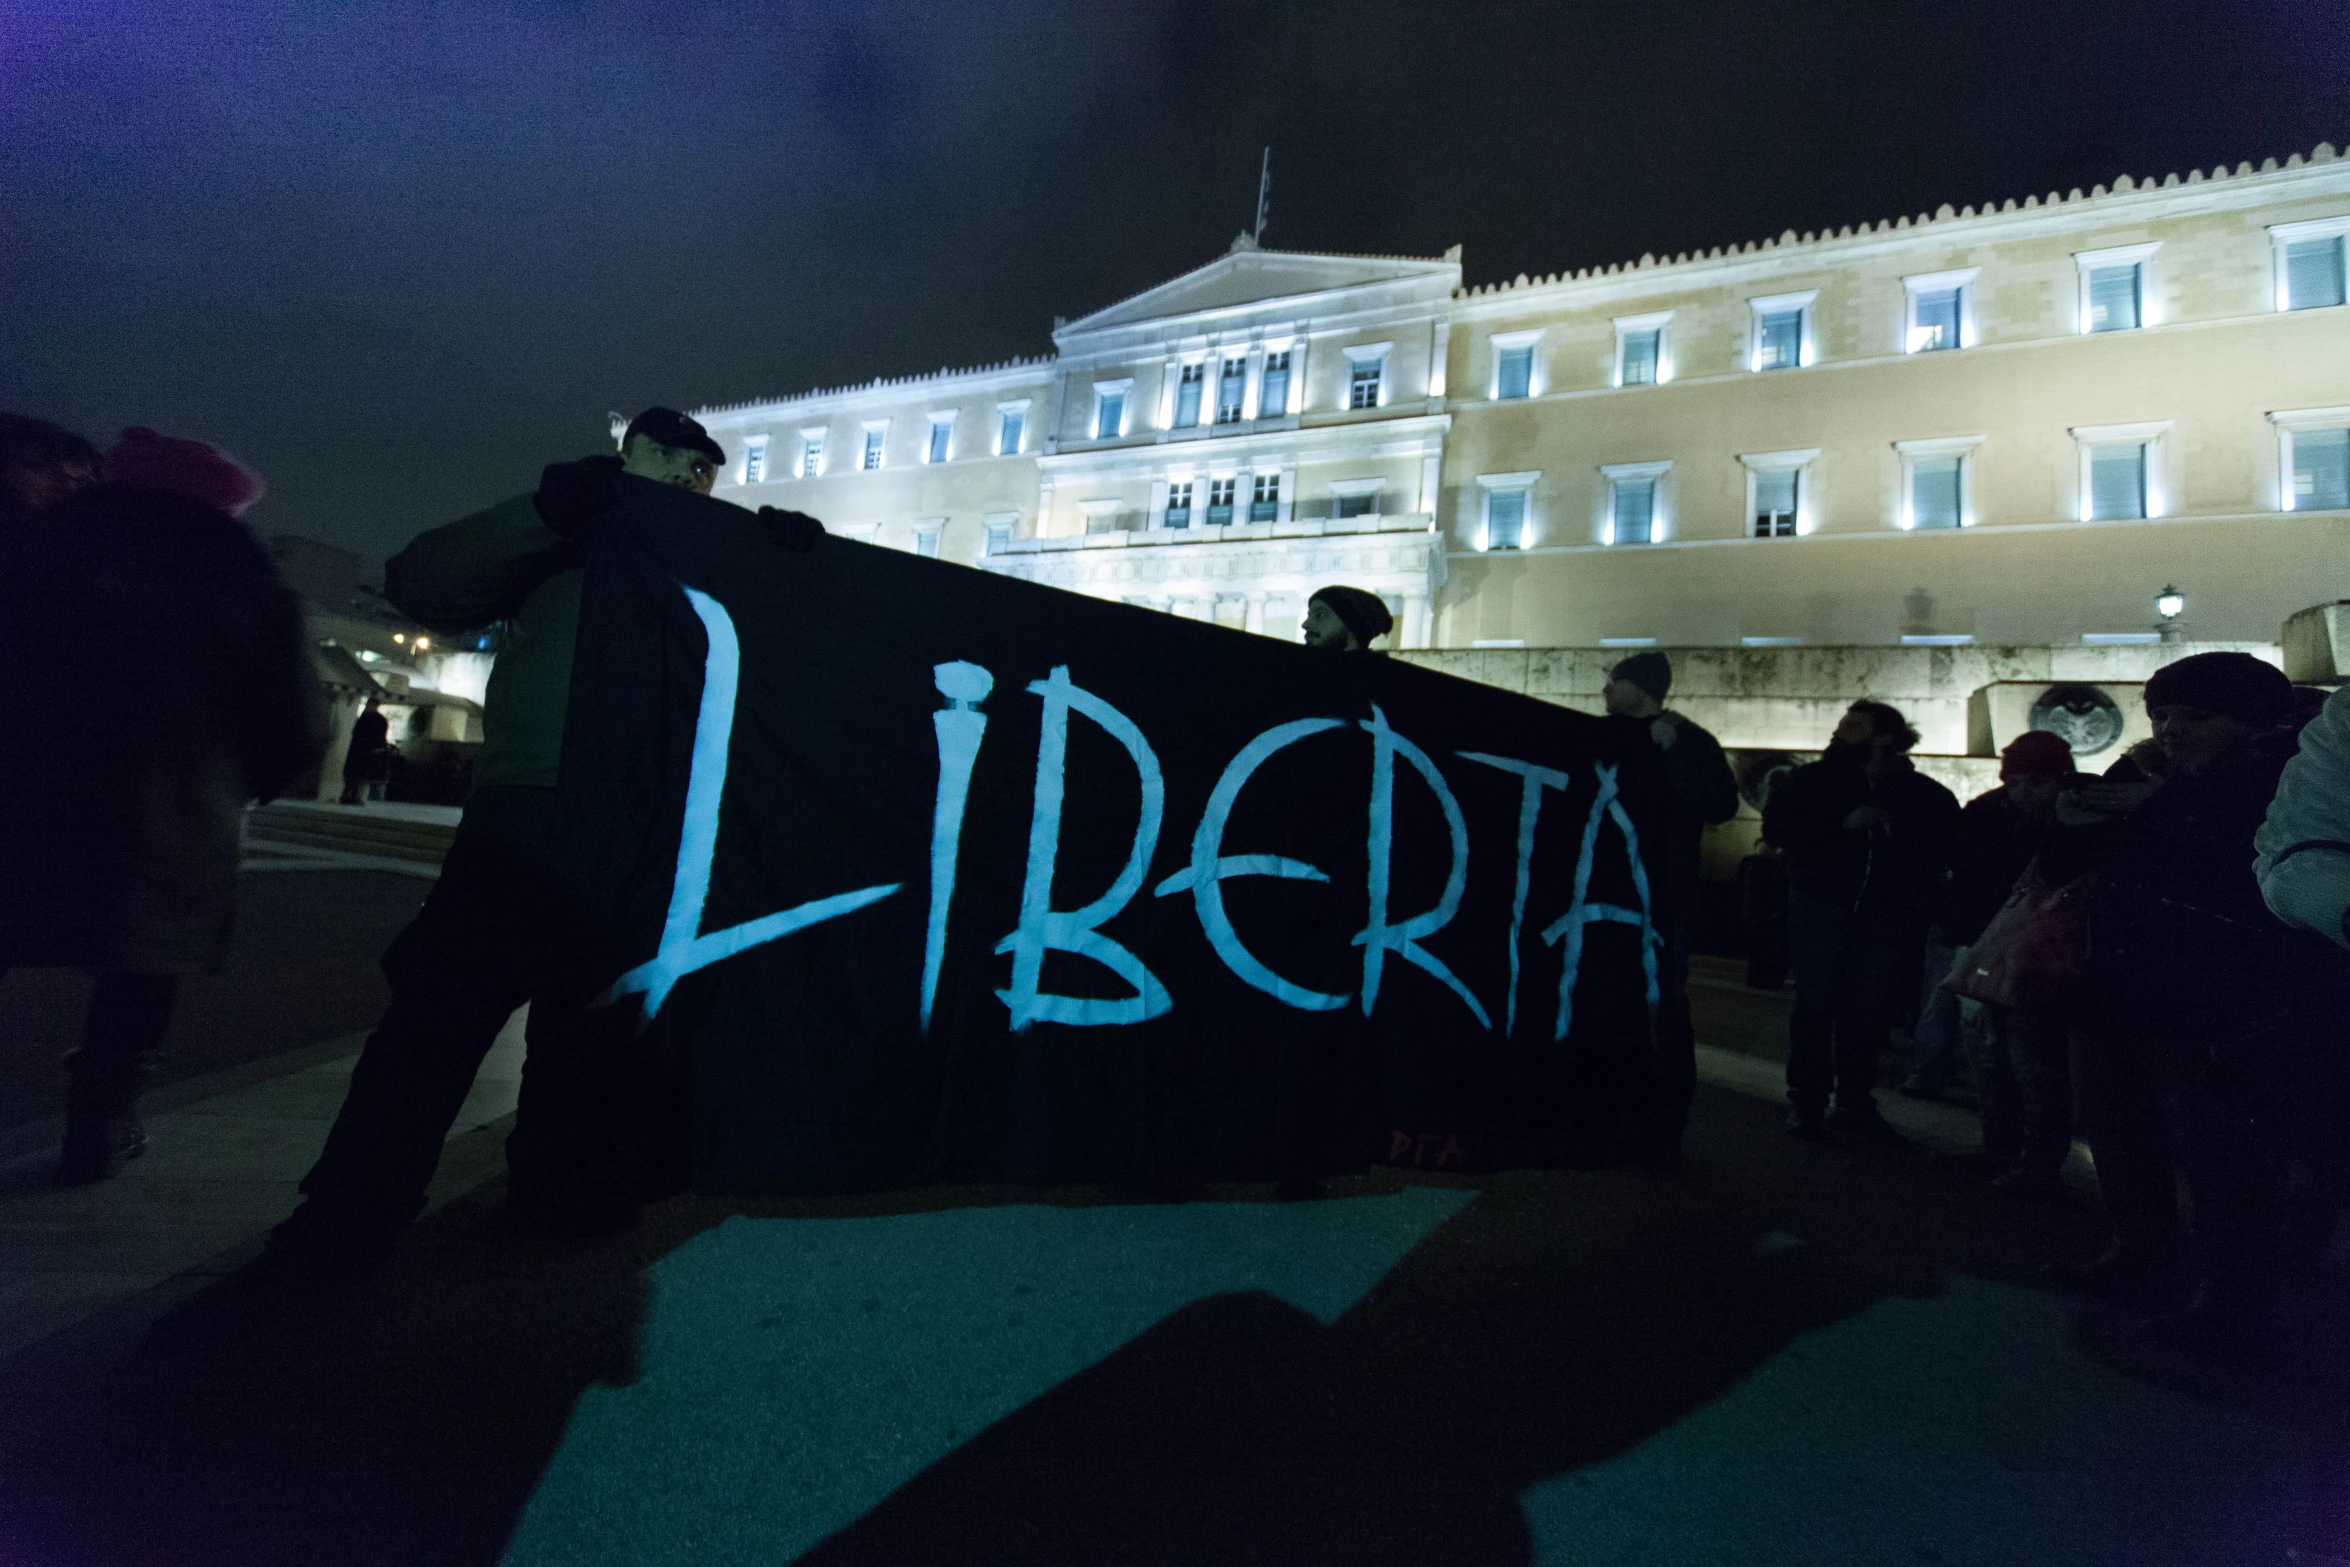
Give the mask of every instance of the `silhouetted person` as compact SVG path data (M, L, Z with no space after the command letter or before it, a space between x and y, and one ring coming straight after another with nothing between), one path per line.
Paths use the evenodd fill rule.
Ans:
M1696 1082L1695 1034L1687 994L1687 980L1696 927L1704 828L1733 818L1740 800L1736 780L1714 735L1692 721L1663 707L1673 681L1670 661L1663 652L1643 651L1618 662L1602 692L1609 715L1642 721L1660 753L1670 796L1665 853L1652 860L1662 871L1665 918L1656 1033L1675 1144L1658 1152L1670 1159L1694 1097Z
M1949 791L1916 771L1906 755L1919 737L1895 708L1873 701L1854 703L1839 723L1821 760L1796 769L1774 785L1764 811L1763 837L1785 853L1789 869L1789 946L1797 987L1787 1067L1790 1134L1817 1141L1835 1131L1889 1148L1906 1142L1884 1121L1873 1096L1895 968L1913 948L1946 870L1959 807Z
M1335 584L1316 591L1310 598L1302 629L1303 640L1308 647L1341 652L1370 652L1372 641L1392 630L1393 618L1385 603L1376 595L1362 589Z
M362 805L368 797L381 798L384 785L390 774L391 743L389 737L389 722L381 712L379 699L370 697L354 722L343 765L344 784L339 803L352 806Z
M137 1102L159 1056L183 973L218 971L229 952L244 805L276 795L311 768L324 738L323 708L297 603L239 517L263 493L261 478L211 447L134 428L103 458L100 483L80 486L81 446L40 483L24 485L20 456L0 448L15 512L0 530L6 669L0 683L0 881L0 966L70 966L97 976L83 1043L71 1058L61 1184L107 1179L147 1147ZM169 693L156 692L157 671L170 671Z

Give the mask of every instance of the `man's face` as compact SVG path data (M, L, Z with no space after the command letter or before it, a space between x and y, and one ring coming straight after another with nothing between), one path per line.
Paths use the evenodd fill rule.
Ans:
M1630 681L1611 677L1603 687L1603 700L1606 712L1611 716L1634 717L1653 717L1662 707L1643 689Z
M2204 708L2180 704L2167 704L2149 709L2156 743L2171 762L2189 774L2201 773L2240 749L2255 733L2254 729L2236 718Z
M65 461L17 465L0 471L0 486L23 509L34 512L46 511L97 480L93 465L86 460L70 459Z
M681 487L703 496L710 495L714 486L717 464L704 452L661 445L640 433L628 441L623 452L623 471L636 476Z
M1867 747L1874 738L1874 727L1866 716L1856 711L1848 711L1839 721L1832 735L1832 742L1845 747L1858 749Z
M1303 624L1303 640L1307 646L1332 651L1356 651L1361 645L1338 615L1324 601L1316 600L1311 602Z
M2047 774L2028 774L2003 779L2003 791L2011 807L2026 820L2038 822L2052 818L2058 796L2067 785L2068 780Z

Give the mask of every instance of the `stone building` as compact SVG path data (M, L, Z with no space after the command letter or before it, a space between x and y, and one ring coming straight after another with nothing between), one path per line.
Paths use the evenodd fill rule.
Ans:
M1838 705L1866 692L1916 707L1932 753L1982 756L2029 721L2053 685L2085 685L2125 717L2154 665L2198 646L2250 646L2276 658L2286 616L2350 590L2350 163L2322 144L2313 155L2026 198L1467 289L1458 249L1425 260L1259 250L1247 237L1196 271L1053 329L1054 355L697 411L730 454L720 496L810 511L839 533L1272 636L1293 637L1312 587L1343 580L1380 592L1397 614L1396 648L1578 706L1596 702L1597 672L1626 646L1674 649L1684 704L1737 747L1815 747ZM2157 612L2174 586L2185 612Z

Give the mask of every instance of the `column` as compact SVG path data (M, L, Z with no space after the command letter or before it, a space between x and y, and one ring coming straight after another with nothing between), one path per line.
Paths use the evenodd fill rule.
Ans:
M1265 609L1268 595L1260 592L1248 595L1243 629L1252 634L1263 634Z
M1421 466L1420 489L1417 509L1429 516L1429 531L1437 531L1441 489L1441 452L1424 456Z
M1251 342L1248 348L1241 414L1244 421L1252 421L1259 417L1258 403L1261 390L1265 353L1261 340Z
M1035 536L1041 539L1052 535L1052 514L1053 482L1049 479L1040 479L1035 529Z
M1398 646L1408 649L1420 649L1429 646L1428 601L1424 594L1412 593L1404 597L1404 612L1399 630Z
M1181 368L1180 356L1171 356L1166 365L1163 376L1162 395L1159 413L1155 422L1162 435L1172 427L1175 416L1177 389Z
M1432 354L1426 394L1432 403L1440 401L1447 395L1450 321L1439 319L1434 325L1432 337Z
M1163 477L1152 482L1148 512L1145 526L1151 528L1162 527L1168 502L1169 481Z
M1283 523L1290 522L1294 516L1296 473L1295 465L1286 465L1279 470L1280 489L1276 521Z

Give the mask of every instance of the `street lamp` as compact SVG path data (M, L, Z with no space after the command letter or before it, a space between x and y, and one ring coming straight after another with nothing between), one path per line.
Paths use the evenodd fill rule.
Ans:
M2183 641L2183 629L2180 621L2185 605L2185 597L2175 585L2167 585L2156 597L2155 606L2161 618L2158 628L2159 637L2165 642Z

